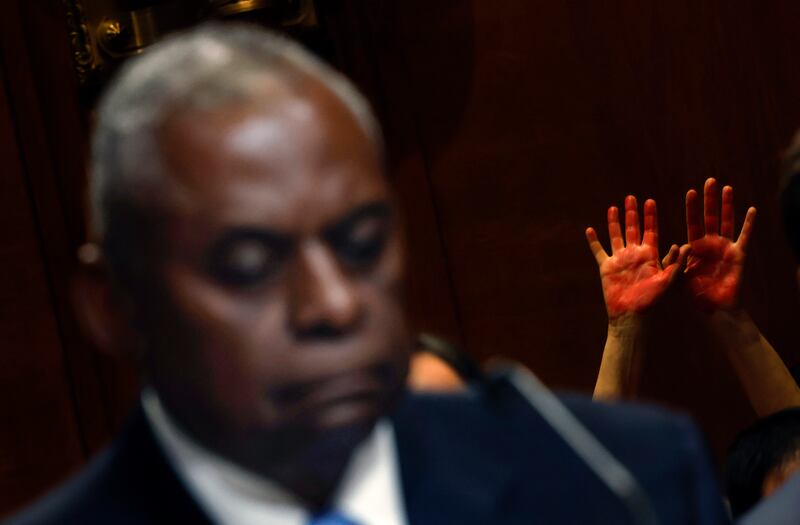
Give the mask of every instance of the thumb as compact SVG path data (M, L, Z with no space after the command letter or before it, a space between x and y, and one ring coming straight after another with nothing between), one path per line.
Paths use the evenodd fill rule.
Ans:
M662 264L662 268L666 268L677 260L679 253L679 248L677 244L673 244L670 248L667 254L663 259L661 263Z
M677 255L673 262L664 268L664 272L668 272L670 282L675 279L679 272L677 271L684 267L688 256L691 250L690 245L686 244L677 249ZM670 253L674 250L671 248ZM676 249L676 246L672 247Z

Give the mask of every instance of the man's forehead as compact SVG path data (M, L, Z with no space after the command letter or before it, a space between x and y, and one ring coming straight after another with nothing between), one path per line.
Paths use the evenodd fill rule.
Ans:
M379 185L359 183L355 177L332 175L314 177L323 183L312 188L303 184L272 184L273 179L241 183L231 181L221 184L217 191L200 194L183 186L172 192L165 217L191 227L202 224L212 229L220 229L242 227L262 227L286 233L315 233L330 226L364 205L379 202L392 203L388 191Z
M302 98L295 97L284 100L277 108L258 107L238 116L233 115L233 120L229 121L227 130L222 139L231 153L247 157L259 156L264 153L265 149L272 146L280 146L295 139L296 127L312 125L320 116L309 100Z
M188 217L199 214L224 222L268 221L287 229L299 228L304 223L318 223L330 220L359 203L386 198L388 193L381 163L373 143L351 113L330 95L316 93L302 96L282 92L280 101L274 98L265 104L249 104L230 107L224 111L204 112L188 111L177 114L164 125L160 142L171 182L167 205L177 214Z

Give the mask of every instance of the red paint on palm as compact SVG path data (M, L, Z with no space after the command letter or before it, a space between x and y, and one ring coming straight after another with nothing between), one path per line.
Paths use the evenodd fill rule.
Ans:
M658 247L658 232L656 203L651 199L646 201L644 207L644 236L640 240L638 209L637 202L634 196L628 196L625 202L626 244L623 240L619 218L619 211L615 206L608 209L608 224L612 255L608 255L602 247L593 228L588 228L586 232L587 241L598 263L608 315L612 319L628 314L637 314L645 312L663 295L675 277L677 270L680 266L687 250L679 251L675 244L663 262L659 260Z
M674 263L663 269L659 266L657 249L647 246L629 246L616 253L600 265L600 272L605 301L609 316L613 318L629 313L642 313L654 304L665 292L672 280L672 275L679 265Z
M704 185L704 210L701 215L699 196L695 190L690 190L686 197L687 226L690 251L685 272L689 289L698 307L707 311L734 308L737 303L743 267L746 259L746 248L755 218L756 210L751 207L748 211L738 239L733 241L734 225L733 189L726 185L722 191L722 210L720 214L718 185L715 179L709 178Z

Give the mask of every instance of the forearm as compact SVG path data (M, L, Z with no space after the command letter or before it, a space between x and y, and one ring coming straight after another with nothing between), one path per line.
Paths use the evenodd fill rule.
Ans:
M733 311L720 310L711 315L710 321L712 330L722 345L752 405L760 418L786 408L800 405L800 389L778 354L760 332L747 313L741 310Z
M645 334L644 319L637 315L626 315L609 321L608 333L593 398L597 400L609 400L630 399L635 397L638 391Z

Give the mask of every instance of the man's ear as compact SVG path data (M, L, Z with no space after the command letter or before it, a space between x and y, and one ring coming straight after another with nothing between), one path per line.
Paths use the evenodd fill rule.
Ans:
M767 473L762 484L762 497L766 498L773 494L777 490L784 485L789 478L800 470L800 453L795 453L794 457L785 461L776 468Z
M92 243L86 243L78 251L78 271L73 281L72 296L76 316L84 332L100 351L138 361L142 348L141 337L134 328L131 306L113 285L110 271L99 247Z

